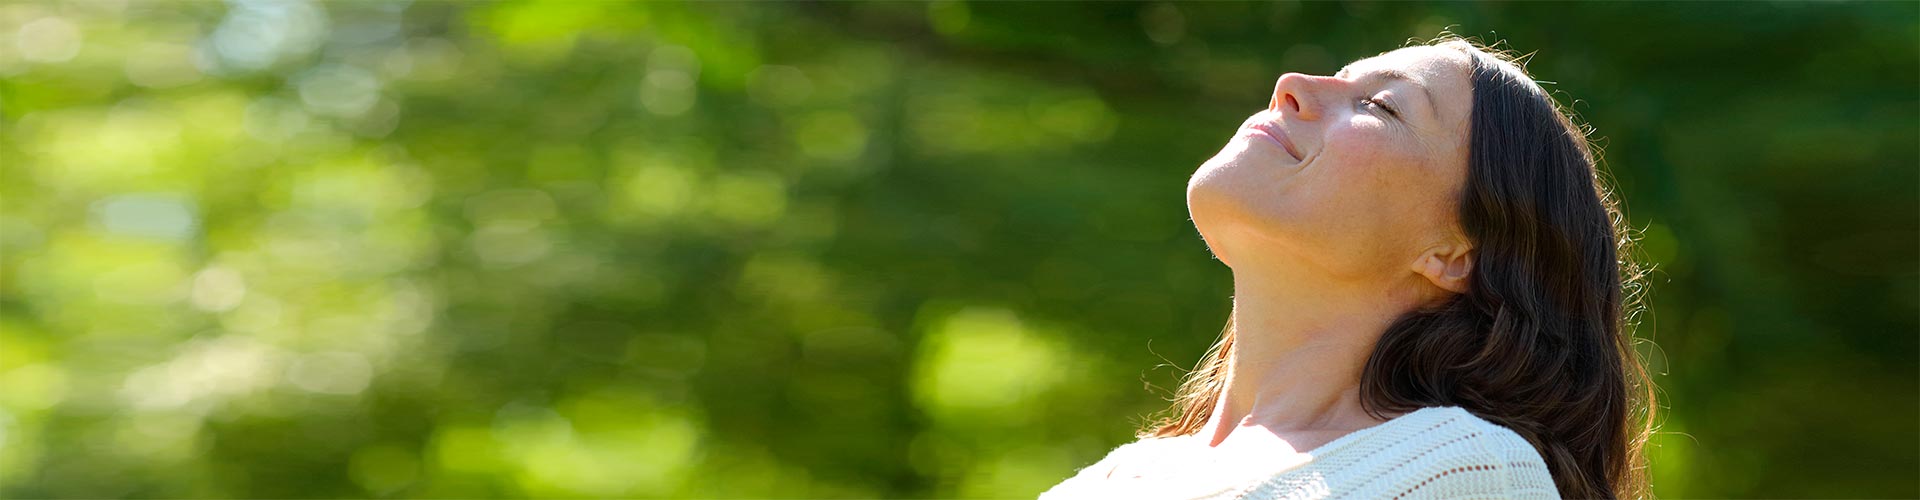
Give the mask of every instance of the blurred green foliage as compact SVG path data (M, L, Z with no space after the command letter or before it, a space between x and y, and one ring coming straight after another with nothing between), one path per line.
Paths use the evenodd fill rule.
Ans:
M1288 71L1321 73L1448 28L1538 53L1529 68L1593 128L1649 259L1660 266L1640 332L1666 399L1652 461L1655 491L1666 497L1919 497L1916 218L1920 6L1913 3L1458 4L1348 3L678 3L137 2L0 3L0 159L0 494L9 497L1030 497L1125 441L1220 330L1231 283L1185 219L1184 181Z

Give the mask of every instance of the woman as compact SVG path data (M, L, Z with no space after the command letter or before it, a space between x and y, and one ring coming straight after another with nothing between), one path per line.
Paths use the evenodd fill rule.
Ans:
M1234 275L1234 308L1222 338L1182 386L1177 413L1041 496L1045 498L1612 498L1646 496L1641 450L1649 432L1653 395L1626 328L1642 271L1628 259L1619 212L1599 177L1584 134L1508 54L1452 37L1357 61L1330 77L1288 73L1278 80L1269 107L1248 119L1222 151L1200 167L1187 186L1190 215L1206 244Z

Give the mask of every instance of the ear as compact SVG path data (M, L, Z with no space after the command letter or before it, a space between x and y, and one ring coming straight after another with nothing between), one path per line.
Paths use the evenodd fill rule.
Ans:
M1412 267L1413 271L1425 277L1437 287L1456 293L1466 293L1474 264L1474 253L1472 247L1462 244L1434 246L1419 257Z

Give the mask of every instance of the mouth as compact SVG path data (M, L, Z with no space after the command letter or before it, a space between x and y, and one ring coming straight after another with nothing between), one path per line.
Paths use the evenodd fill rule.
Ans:
M1303 157L1290 138L1274 119L1249 121L1242 129L1251 135L1268 140L1285 151L1297 161L1301 161Z

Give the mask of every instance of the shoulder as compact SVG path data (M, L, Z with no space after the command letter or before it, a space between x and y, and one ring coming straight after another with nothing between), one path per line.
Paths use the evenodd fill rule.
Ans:
M1548 467L1536 448L1517 432L1477 416L1461 407L1431 407L1420 423L1405 438L1409 446L1404 449L1415 453L1407 463L1411 481L1406 486L1411 497L1428 498L1491 495L1513 498L1560 498Z
M1071 476L1040 494L1040 500L1072 498L1095 498L1107 496L1118 483L1114 483L1117 473L1126 474L1120 470L1123 466L1134 466L1145 460L1165 455L1164 451L1169 444L1174 442L1172 438L1143 438L1113 449L1098 461L1079 469Z
M1177 438L1164 438L1148 437L1116 447L1098 461L1078 470L1075 477L1086 479L1104 479L1110 477L1116 469L1122 465L1158 455L1175 442Z

